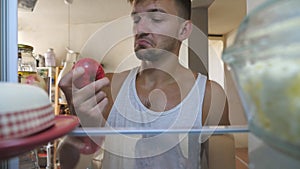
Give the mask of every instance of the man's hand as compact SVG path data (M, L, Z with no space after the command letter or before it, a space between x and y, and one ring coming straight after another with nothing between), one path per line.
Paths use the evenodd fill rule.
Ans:
M65 136L60 142L57 150L61 168L64 169L72 169L76 167L80 159L80 154L84 154L86 155L93 154L100 149L101 146L104 140L104 137L90 138L92 137L84 136L80 136L76 137L70 136Z
M108 104L108 100L104 91L102 91L103 88L109 85L109 80L105 77L96 81L92 82L89 84L81 88L76 88L76 81L81 78L84 74L84 69L81 67L79 67L74 69L69 72L61 79L59 83L59 87L61 88L65 95L72 114L78 116L80 120L81 126L86 127L100 127L104 125L104 120L102 114L105 110L105 109Z
M105 121L102 115L108 103L108 99L106 97L106 93L101 90L106 86L109 85L109 81L106 77L93 82L81 88L76 88L76 81L82 77L84 73L84 69L81 67L79 67L74 69L69 72L60 80L59 85L65 95L70 109L72 114L78 116L80 120L81 126L86 127L100 127L104 125ZM103 141L105 137L91 137L93 138L87 136L83 137L72 137L68 136L63 140L61 141L58 152L62 168L74 168L77 164L79 160L81 154L92 154L100 148Z

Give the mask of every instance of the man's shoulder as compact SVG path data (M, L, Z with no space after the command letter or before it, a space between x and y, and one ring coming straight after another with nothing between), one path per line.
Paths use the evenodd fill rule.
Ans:
M228 108L227 97L225 92L222 86L218 83L212 80L207 80L206 86L206 90L204 99L203 110L203 124L210 125L226 125L230 124L228 117ZM211 113L213 113L213 115L209 117L210 116L207 115Z
M116 73L108 73L107 72L106 77L108 77L111 82L114 81L116 83L123 83L123 82L126 78L130 72L132 70L127 70L125 71L124 71Z
M215 81L211 80L208 79L206 85L207 90L213 90L218 93L218 92L223 91L224 91L223 87L221 85Z
M222 86L218 83L215 81L207 79L206 84L205 95L208 100L210 100L212 97L212 95L217 96L224 96L226 95L224 90Z
M129 70L118 73L106 73L106 77L109 78L111 84L103 89L106 93L109 100L109 104L105 113L104 114L105 119L107 119L109 115L110 111L117 96L121 88L123 83L130 72L130 70Z
M115 98L117 95L119 91L122 86L122 85L129 74L131 70L126 70L126 71L115 73L108 73L107 72L106 77L109 78L110 82L110 91L113 98Z

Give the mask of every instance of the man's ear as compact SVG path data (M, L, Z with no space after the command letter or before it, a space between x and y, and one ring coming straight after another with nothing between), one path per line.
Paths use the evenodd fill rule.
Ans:
M182 23L181 24L178 37L178 40L182 41L188 38L190 35L192 31L192 22L189 20L187 20Z

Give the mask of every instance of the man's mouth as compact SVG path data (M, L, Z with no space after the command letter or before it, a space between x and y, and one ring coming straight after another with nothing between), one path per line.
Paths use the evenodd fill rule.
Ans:
M153 47L154 45L151 41L143 38L139 39L137 39L135 43L136 47L143 48Z

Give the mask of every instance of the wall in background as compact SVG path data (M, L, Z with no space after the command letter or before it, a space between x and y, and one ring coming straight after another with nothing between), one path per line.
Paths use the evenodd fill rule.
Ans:
M57 65L61 64L61 62L65 59L67 51L65 49L68 45L68 32L67 25L53 24L48 25L46 21L45 24L32 25L28 25L24 24L18 28L18 43L30 45L34 47L34 54L40 54L44 55L48 48L53 48L56 54L57 58ZM84 44L88 39L97 29L103 25L103 23L96 23L92 24L72 25L71 39L71 44L70 46L72 50L79 52Z

